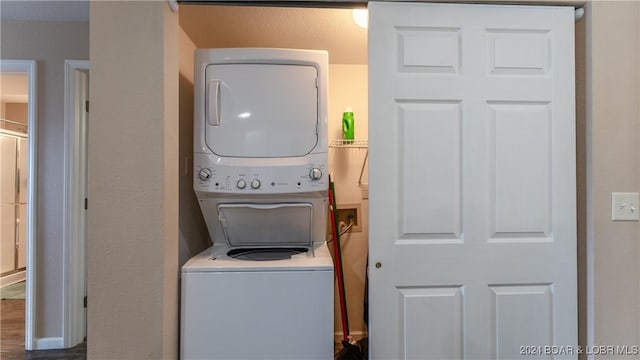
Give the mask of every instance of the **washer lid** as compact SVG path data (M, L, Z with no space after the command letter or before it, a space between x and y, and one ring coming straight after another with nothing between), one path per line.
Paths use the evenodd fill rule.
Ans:
M205 273L221 273L228 272L236 274L241 272L286 271L292 271L296 272L303 271L333 271L333 261L326 243L322 242L313 243L313 250L284 260L266 261L251 261L235 259L227 256L229 250L226 244L219 242L188 260L182 268L182 274Z
M217 155L227 157L296 157L306 155L314 149L318 141L318 103L317 70L314 66L277 64L213 64L206 67L205 100L205 140L208 147Z
M226 242L231 248L242 247L310 247L312 243L312 203L285 203L267 204L231 203L231 204L218 204L218 215L224 234Z

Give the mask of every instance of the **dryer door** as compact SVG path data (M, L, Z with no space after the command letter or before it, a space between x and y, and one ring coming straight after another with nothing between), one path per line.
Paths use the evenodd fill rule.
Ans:
M303 156L311 152L317 144L318 104L317 69L312 66L274 64L213 64L206 68L205 100L206 144L215 154L225 157L292 157Z

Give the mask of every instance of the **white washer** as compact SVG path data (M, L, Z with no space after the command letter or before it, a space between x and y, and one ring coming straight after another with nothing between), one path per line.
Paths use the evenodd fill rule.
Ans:
M221 243L215 245L189 260L182 269L181 339L181 359L333 359L333 295L334 281L333 264L326 243L316 244L312 253L296 255L286 260L264 261L251 261L234 259L227 256L227 246Z

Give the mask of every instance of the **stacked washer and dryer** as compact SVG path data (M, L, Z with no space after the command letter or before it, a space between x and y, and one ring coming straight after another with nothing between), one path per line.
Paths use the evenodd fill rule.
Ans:
M333 359L333 264L326 243L328 171L327 160L327 126L328 54L324 51L277 49L198 49L195 55L194 189L214 246L189 260L182 268L181 332L181 359Z

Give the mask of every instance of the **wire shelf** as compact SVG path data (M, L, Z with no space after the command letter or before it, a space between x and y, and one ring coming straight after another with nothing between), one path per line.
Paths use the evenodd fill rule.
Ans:
M368 148L368 140L352 140L336 139L332 139L329 143L329 147L332 148Z

